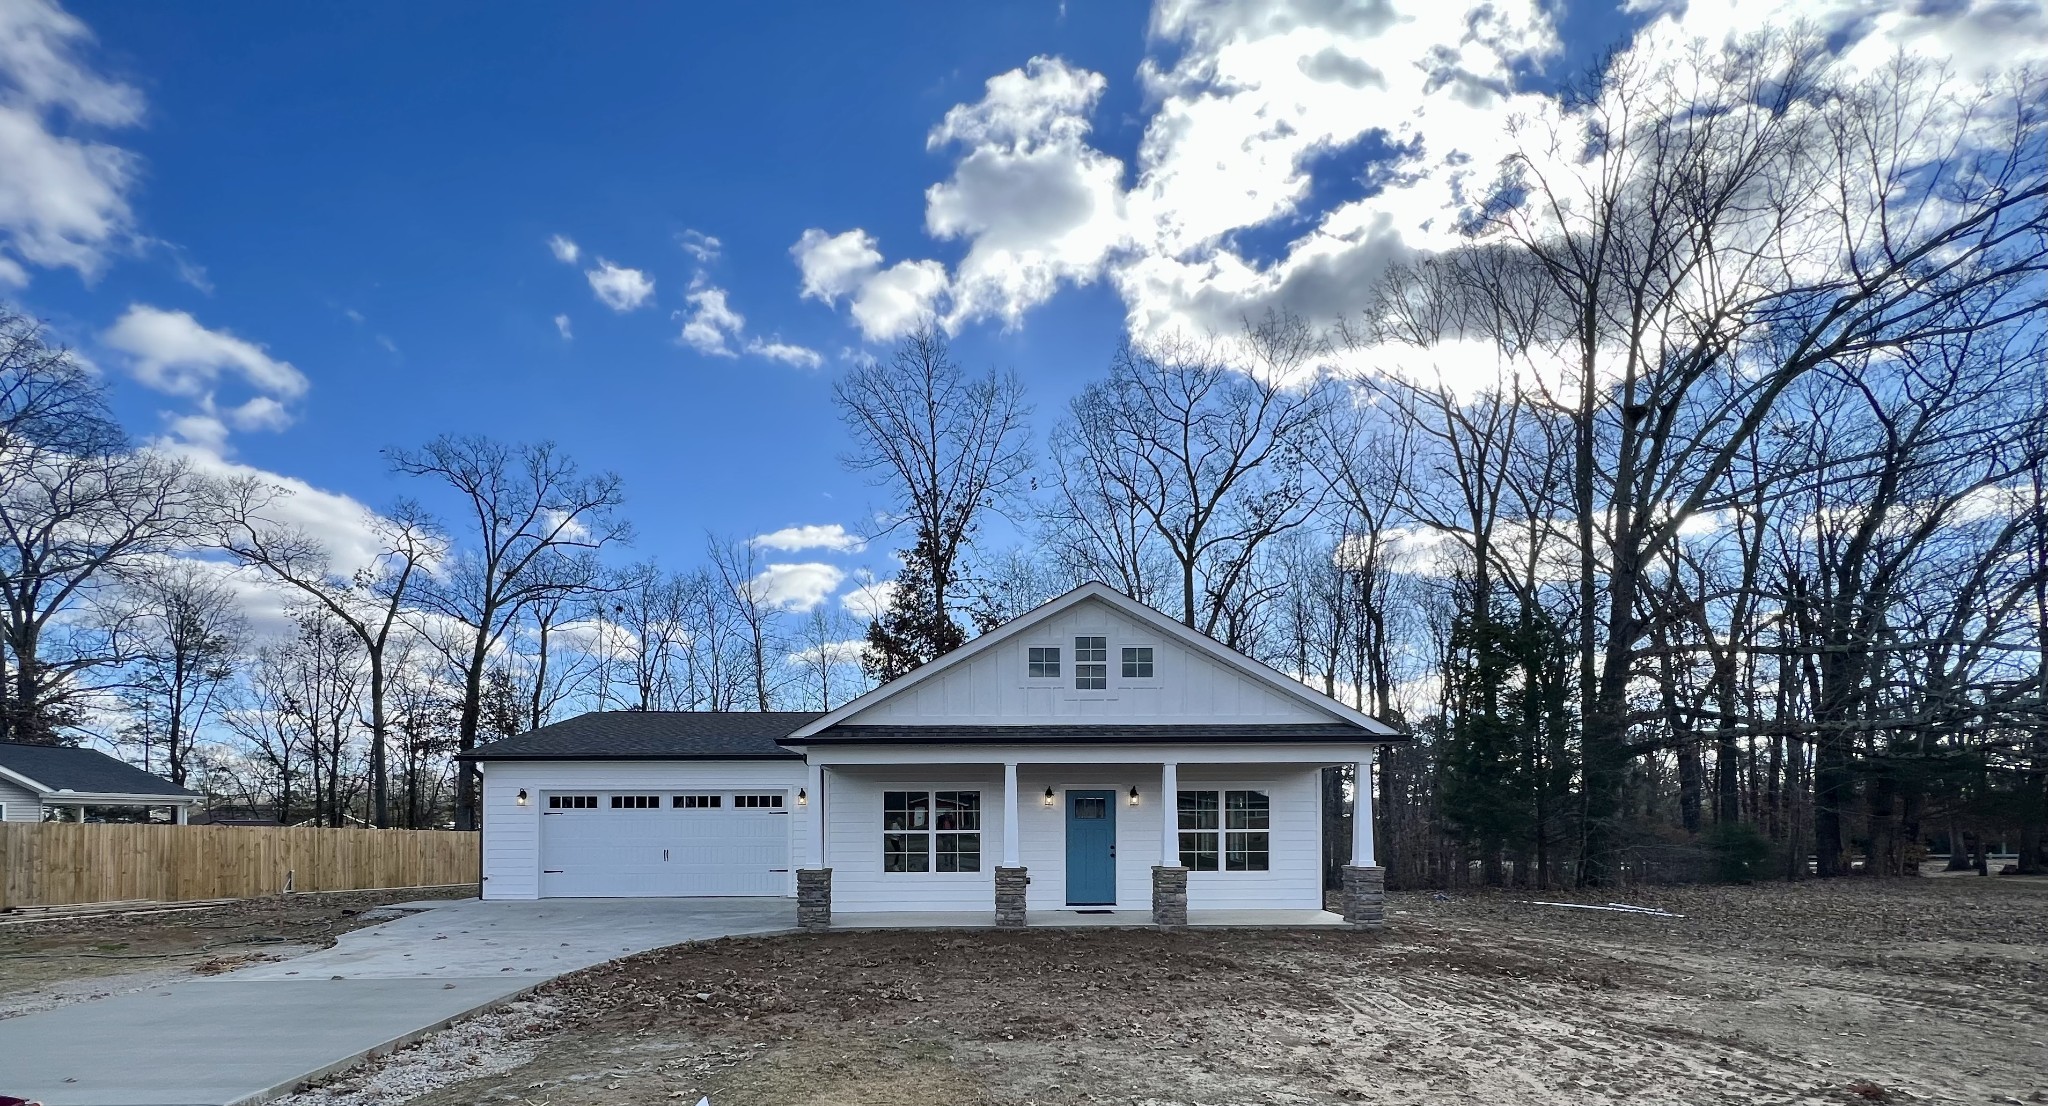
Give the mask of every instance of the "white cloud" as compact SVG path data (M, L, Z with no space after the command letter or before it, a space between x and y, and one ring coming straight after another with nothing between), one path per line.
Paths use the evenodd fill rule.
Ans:
M748 340L745 347L746 353L801 368L815 369L823 365L823 356L810 348L777 340L764 340L756 338Z
M225 417L231 425L240 430L263 430L280 431L290 426L294 420L292 414L277 400L269 396L259 395L228 411Z
M852 665L862 663L868 652L868 643L863 639L852 639L826 643L790 653L786 659L793 665L808 667L817 665L821 659L826 663Z
M954 269L948 327L987 317L1015 327L1027 310L1049 298L1063 282L1087 284L1127 238L1122 162L1087 146L1088 116L1107 84L1104 78L1055 58L1037 57L1022 68L989 79L982 101L953 108L928 138L931 148L957 145L967 149L950 179L927 190L926 228L935 238L967 240L969 249Z
M894 339L939 313L947 295L949 281L944 266L936 261L904 261L883 269L875 238L858 228L834 236L818 228L807 229L791 250L803 277L803 297L835 305L842 299L848 299L852 318L867 340L878 342Z
M207 396L223 377L232 375L263 395L292 399L303 395L309 386L304 374L288 362L272 358L263 347L227 332L206 329L191 314L135 303L100 338L105 345L129 356L134 376L147 387L170 394L196 397Z
M750 541L755 547L789 551L818 548L841 552L858 552L866 548L866 542L856 535L848 532L842 524L806 525L785 528L755 537Z
M552 321L564 341L573 339L573 335L570 317L565 314L557 314Z
M92 40L84 23L45 0L10 0L0 4L0 167L0 285L21 286L29 282L28 266L72 268L87 278L97 274L110 251L132 243L133 215L128 196L139 176L139 160L127 150L77 134L60 133L59 118L76 127L125 128L140 123L145 105L139 90L99 74L79 60L76 51Z
M888 608L898 585L892 580L870 580L840 595L841 606L851 615L863 621L872 621Z
M729 305L727 290L704 283L701 275L685 298L690 310L676 313L684 321L678 341L707 356L735 358L741 353L802 368L816 369L823 364L823 357L814 350L775 338L766 339L746 336L744 317Z
M547 244L554 258L561 263L572 265L576 264L580 257L580 248L573 240L558 234L550 237Z
M625 313L641 307L654 295L654 280L640 270L619 266L603 258L598 258L597 267L586 271L585 275L598 300L616 312Z
M798 612L809 612L831 595L845 577L844 571L830 564L812 562L791 564L770 564L750 584L753 593L761 602L786 610Z
M738 353L728 345L727 338L739 336L744 329L744 318L728 306L725 290L715 287L702 287L686 295L685 301L691 306L678 340L707 356L736 357Z
M722 242L716 237L689 228L677 236L680 247L700 264L709 264L719 258L722 248Z

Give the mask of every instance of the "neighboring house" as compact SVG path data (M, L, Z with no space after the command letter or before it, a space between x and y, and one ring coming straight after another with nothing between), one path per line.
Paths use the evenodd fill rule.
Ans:
M797 895L803 924L821 926L831 917L917 911L1022 925L1026 911L1151 912L1161 925L1184 924L1186 910L1322 910L1322 768L1355 764L1364 780L1379 746L1404 739L1391 728L1100 584L1087 584L830 713L595 712L487 745L465 756L482 774L484 897ZM1377 925L1381 869L1373 866L1369 789L1364 790L1347 872L1347 919Z
M172 808L176 823L186 823L190 808L203 797L106 754L91 749L0 742L0 822L41 822L46 807L55 808L64 820L83 820L85 807Z

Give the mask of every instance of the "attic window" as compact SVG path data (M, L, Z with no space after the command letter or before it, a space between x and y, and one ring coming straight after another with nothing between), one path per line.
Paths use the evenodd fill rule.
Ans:
M1107 658L1106 637L1075 637L1075 689L1080 690L1106 690Z
M1153 652L1152 647L1123 647L1121 651L1121 674L1124 679L1150 679L1154 675Z
M1060 647L1029 647L1028 652L1028 677L1033 678L1059 678L1061 674Z

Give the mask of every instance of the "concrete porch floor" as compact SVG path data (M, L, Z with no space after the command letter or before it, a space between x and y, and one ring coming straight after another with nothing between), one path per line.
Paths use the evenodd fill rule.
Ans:
M832 917L833 930L994 928L994 915L992 911L921 911L838 913ZM1331 912L1311 909L1254 909L1246 910L1189 910L1188 921L1189 928L1274 928L1343 927L1343 916ZM1073 909L1039 910L1028 911L1026 925L1030 928L1063 928L1108 927L1147 928L1155 925L1150 909L1116 909L1106 913L1086 913Z

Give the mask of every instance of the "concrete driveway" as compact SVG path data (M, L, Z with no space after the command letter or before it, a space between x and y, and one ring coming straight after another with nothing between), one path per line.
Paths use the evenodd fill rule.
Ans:
M793 928L795 908L791 899L607 899L524 902L447 901L406 904L419 909L398 920L342 934L337 945L296 959L0 1021L0 1093L42 1101L47 1106L230 1106L264 1101L506 1000L561 974L652 948L724 936L783 932Z

